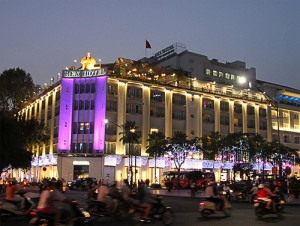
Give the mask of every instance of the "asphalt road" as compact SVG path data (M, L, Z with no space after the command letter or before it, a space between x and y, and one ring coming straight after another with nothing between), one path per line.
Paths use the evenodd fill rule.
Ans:
M300 225L300 206L285 206L285 212L282 218L279 218L275 215L270 214L265 216L260 220L255 217L253 208L250 203L232 203L233 209L232 217L226 217L221 213L209 216L209 219L203 219L198 211L198 207L199 199L186 198L182 197L164 197L165 202L172 207L175 214L175 218L173 226L220 226L218 225L227 226L233 226L237 225L248 226L274 225L281 226L287 225L292 226ZM98 221L93 223L92 225L98 226L124 226L131 224L127 221L117 221L106 217L107 218L102 218ZM86 192L78 191L67 191L65 195L69 198L78 200L84 207L86 198ZM13 226L11 225L27 226L29 221L25 218L10 219L6 222L2 222L0 226ZM164 225L159 221L155 222L144 224L146 225Z

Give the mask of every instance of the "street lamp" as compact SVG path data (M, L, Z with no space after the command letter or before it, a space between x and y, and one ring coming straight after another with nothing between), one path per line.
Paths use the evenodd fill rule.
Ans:
M281 153L280 146L281 142L280 141L280 134L279 115L279 102L270 96L254 83L250 82L249 83L249 87L252 88L252 86L260 92L267 100L273 109L275 109L276 113L277 131L277 146L279 155ZM279 177L281 180L282 174L282 165L281 156L280 156L278 164L279 166ZM247 81L245 77L240 77L239 81L237 81L241 84L246 83ZM272 137L272 142L273 140L273 135Z

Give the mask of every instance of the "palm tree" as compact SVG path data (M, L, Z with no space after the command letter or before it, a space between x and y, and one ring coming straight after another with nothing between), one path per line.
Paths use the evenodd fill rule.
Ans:
M132 187L133 182L132 171L132 159L131 153L132 155L132 149L131 151L132 144L137 144L139 143L140 133L137 129L136 123L133 121L127 121L127 122L120 126L120 128L123 130L118 134L121 135L120 141L122 141L124 145L128 144L129 146L129 169L131 178L130 179L130 184ZM134 153L135 159L135 184L136 182L136 153Z
M154 174L155 184L156 182L156 177L157 179L156 172L156 158L164 153L164 147L166 146L167 142L167 141L164 135L161 131L157 131L159 132L152 132L149 136L148 140L149 144L147 147L146 152L147 153L151 156L154 157Z

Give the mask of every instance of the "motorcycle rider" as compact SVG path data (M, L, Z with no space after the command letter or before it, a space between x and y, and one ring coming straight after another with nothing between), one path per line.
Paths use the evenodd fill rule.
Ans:
M25 198L24 198L17 194L15 193L22 189L18 188L20 187L17 187L17 182L15 178L13 178L9 180L9 183L7 187L6 188L6 200L13 201L18 203L18 206L20 210L24 211L25 203Z
M142 180L139 182L137 194L138 201L139 199L139 203L144 209L144 213L142 217L143 220L147 222L151 222L150 221L149 215L152 207L151 201L152 203L153 201L150 190L145 184Z
M253 186L249 192L251 195L250 201L251 200L255 197L257 196L258 189L258 185L255 183L254 182Z
M103 180L101 185L98 189L97 201L105 203L106 208L110 213L114 213L117 207L117 205L116 200L113 200L112 197L109 196L109 191L107 185L107 181L105 180Z
M272 199L268 198L273 196L274 196L274 195L268 187L268 183L265 183L267 186L263 185L265 184L259 184L258 186L258 190L257 195L258 199L260 199L266 201L266 207L267 209L271 209Z
M71 221L73 214L72 210L71 210L69 205L64 205L69 202L61 192L57 190L57 189L53 183L53 182L49 181L47 182L49 183L45 184L45 188L41 193L37 208L40 212L52 215L54 215L54 223L55 225L59 225L60 219L65 219L68 225L72 225L72 221Z
M210 201L214 202L216 204L216 208L217 210L221 210L223 207L223 200L218 197L218 190L216 182L212 180L210 180L207 185L206 189L205 190L205 198Z

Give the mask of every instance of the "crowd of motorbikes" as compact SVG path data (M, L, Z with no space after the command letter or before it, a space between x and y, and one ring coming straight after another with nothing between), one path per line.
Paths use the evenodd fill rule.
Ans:
M162 196L152 195L151 204L151 210L149 216L149 221L144 220L142 216L143 216L145 209L139 202L125 200L121 192L115 192L110 194L110 195L117 205L113 213L107 209L104 203L97 201L98 189L96 188L92 188L88 190L87 208L85 209L90 213L92 221L97 220L103 217L112 217L121 220L129 220L135 225L139 225L145 223L160 221L165 225L172 225L174 218L174 214L170 206L166 205L164 201ZM137 194L135 188L130 196L132 200L137 200Z
M199 212L201 213L202 217L207 218L210 214L222 213L227 217L231 216L232 212L232 207L229 202L240 201L249 201L253 205L256 218L261 218L265 215L270 214L275 214L279 217L281 217L284 211L285 201L284 196L280 189L276 190L274 196L270 197L272 199L272 203L271 208L267 208L267 202L263 199L257 197L257 193L249 192L247 193L244 189L243 191L235 192L231 189L225 190L225 191L221 189L218 194L218 198L221 204L221 205L217 202L208 198L204 198L199 204ZM253 187L258 185L257 184L253 184ZM269 187L269 183L265 183L268 184Z
M85 208L81 207L76 200L70 200L69 205L73 212L72 225L82 225L97 221L105 216L112 219L133 221L133 225L139 225L144 223L160 221L166 225L171 225L174 220L174 214L170 206L166 205L162 197L163 196L152 195L151 206L151 210L149 216L150 221L145 221L142 216L144 215L145 208L138 203L129 201L124 199L120 190L117 189L115 194L110 194L116 205L116 207L113 212L107 209L105 203L97 201L98 189L100 187L93 185L87 192L87 200ZM232 215L232 207L230 203L239 199L242 201L248 201L254 206L254 213L257 218L260 218L267 214L275 214L279 217L281 217L284 211L285 201L283 196L278 189L275 196L272 197L272 208L266 208L266 201L257 197L255 193L251 194L243 194L243 192L235 192L231 189L220 189L218 196L218 201L207 198L202 198L199 204L198 209L202 216L206 219L209 215L221 213L228 217ZM20 210L19 204L13 201L2 199L0 202L0 222L9 220L9 218L19 217L23 217L29 221L31 225L38 225L49 226L54 225L55 220L57 221L53 215L43 213L37 210L37 203L26 195L26 189L21 190L16 193L25 199L25 204L24 209ZM63 214L59 220L60 224L66 224ZM60 185L55 188L63 192L64 192ZM135 198L136 193L132 191L131 198ZM44 184L40 184L41 192L44 188Z
M68 204L73 212L72 225L77 225L79 226L96 222L103 217L108 217L112 220L116 219L119 220L129 220L135 225L139 225L145 223L154 222L160 220L166 225L169 225L173 222L174 214L170 207L165 204L163 198L160 196L153 196L152 208L149 216L150 220L146 221L142 218L145 208L137 203L132 203L124 200L120 191L119 190L120 195L113 197L116 201L117 205L116 211L112 212L107 209L104 203L97 201L97 194L98 190L96 186L88 190L87 195L87 202L84 209L76 200L69 200ZM10 218L17 218L21 217L30 223L30 225L38 225L49 226L54 225L57 220L53 214L47 214L37 210L37 202L32 200L31 198L26 195L26 189L18 191L17 193L25 199L25 209L20 210L19 203L3 199L0 202L0 222L4 222L9 221ZM71 222L67 222L62 214L59 220L60 225L67 225ZM45 185L41 184L40 187L40 193L44 189ZM134 197L136 193L132 192L132 197ZM59 192L64 192L63 189ZM59 189L59 187L54 189Z

